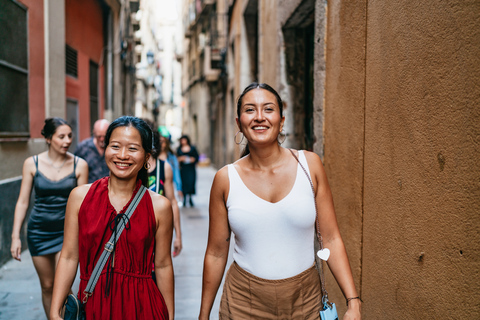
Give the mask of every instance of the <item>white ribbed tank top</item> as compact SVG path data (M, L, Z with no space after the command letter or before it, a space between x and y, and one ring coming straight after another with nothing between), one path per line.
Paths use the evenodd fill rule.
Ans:
M314 262L314 237L315 209L314 198L310 183L301 167L297 163L297 172L294 185L288 195L276 203L272 203L259 197L247 188L232 163L228 167L228 174L230 187L227 202L228 218L231 229L235 236L235 243L233 257L237 264L246 271L260 278L275 280L292 277L310 268ZM303 151L299 151L299 160L309 173L308 165Z

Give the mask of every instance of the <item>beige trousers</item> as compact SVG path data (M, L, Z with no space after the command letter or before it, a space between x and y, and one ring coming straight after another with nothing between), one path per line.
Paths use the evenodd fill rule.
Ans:
M220 320L275 319L275 320L292 319L320 319L319 312L321 308L321 290L320 281L317 269L313 266L309 269L293 277L279 280L268 280L257 277L249 273L241 268L234 262L227 272L220 307L219 316Z

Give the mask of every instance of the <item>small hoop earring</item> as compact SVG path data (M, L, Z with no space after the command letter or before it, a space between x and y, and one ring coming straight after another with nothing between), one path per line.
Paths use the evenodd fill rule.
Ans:
M149 161L148 163L148 159L144 164L144 168L148 171L150 168L151 167Z
M279 144L282 145L285 141L287 137L287 135L284 129L283 128L279 134L279 137L283 136L283 140L280 141L277 137L277 139Z
M244 136L242 132L242 137L240 141L238 142L237 143L237 138L236 140L238 134L240 133L240 129L239 132L238 130L234 137L234 142L238 145L240 145L242 142L244 138Z

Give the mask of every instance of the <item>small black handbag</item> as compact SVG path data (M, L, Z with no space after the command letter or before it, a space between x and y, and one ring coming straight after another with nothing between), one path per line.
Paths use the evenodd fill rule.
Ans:
M64 305L64 319L67 320L85 320L85 314L83 304L74 294L69 294Z

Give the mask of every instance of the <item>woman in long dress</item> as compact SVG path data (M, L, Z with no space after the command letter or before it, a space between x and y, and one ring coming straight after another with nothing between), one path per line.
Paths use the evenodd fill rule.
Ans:
M174 319L174 278L171 254L171 245L173 229L173 218L171 204L166 198L154 192L148 191L144 194L132 216L128 220L125 227L116 244L91 296L87 296L84 291L95 265L118 222L125 219L124 213L141 185L148 186L148 161L152 148L152 132L149 126L139 118L124 116L113 121L107 131L105 157L111 175L91 184L74 189L68 201L65 225L65 239L56 274L51 311L51 319L60 319L60 312L76 273L78 263L80 263L80 286L78 298L85 302L84 306L87 319ZM157 285L153 280L150 272L154 262Z
M180 171L182 183L182 192L184 197L183 202L183 206L186 207L188 203L192 208L194 205L192 197L196 192L196 164L198 163L199 157L198 153L195 147L190 143L190 139L186 134L179 138L180 144L177 150L177 157L180 164Z
M220 307L220 319L319 319L319 312L322 308L320 279L314 264L314 247L315 223L317 218L324 245L331 253L328 264L347 300L348 308L343 320L360 320L360 300L356 291L344 244L337 225L331 193L321 159L314 152L291 150L282 147L277 139L284 125L283 104L277 92L266 84L251 83L242 93L237 102L237 143L243 139L247 140L247 150L241 159L219 170L215 176L210 195L210 213L208 242L204 263L202 299L199 320L208 319L227 263L231 234L235 235L234 261L226 276Z
M64 119L58 118L47 118L42 133L48 146L48 150L37 155L27 158L24 163L20 193L16 204L12 237L11 254L14 259L21 261L21 249L20 230L26 216L32 188L35 190L35 202L28 221L27 234L28 247L36 270L39 277L42 290L42 301L45 312L48 317L52 295L56 265L62 248L64 236L64 225L66 205L69 194L76 186L88 183L88 165L83 159L76 157L68 151L72 141L72 129Z

